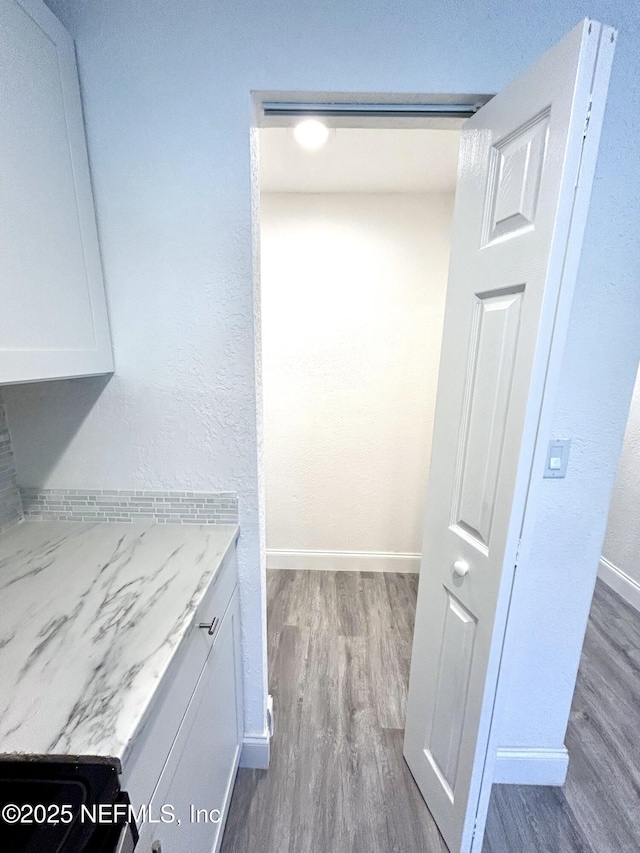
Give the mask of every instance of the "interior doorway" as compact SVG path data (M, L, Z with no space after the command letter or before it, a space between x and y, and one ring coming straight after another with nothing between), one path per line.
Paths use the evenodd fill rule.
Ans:
M451 851L480 851L494 766L503 758L502 774L539 774L539 755L498 755L498 728L493 725L505 648L510 604L527 585L514 581L523 550L532 548L536 507L542 493L536 472L542 470L576 277L615 36L610 29L586 20L465 125L455 212L455 259L449 276L422 560L429 569L420 581L404 750L409 767ZM537 784L560 784L566 773L565 745L545 751L545 769ZM331 130L313 119L295 129L325 143Z
M348 849L359 833L356 812L366 803L382 817L389 784L381 785L375 767L387 761L389 777L402 781L396 812L397 849L447 849L402 757L402 746L422 538L422 528L438 377L462 116L385 118L339 120L320 148L308 149L296 141L292 127L266 127L259 130L263 439L270 658L274 665L305 669L305 708L316 708L317 718L299 709L297 675L286 686L272 669L278 731L300 745L328 726L336 731L336 756L331 758L324 742L306 758L309 773L297 797L292 788L283 798L302 814L330 788L343 791L334 826L325 835L308 837L299 826L290 842L295 849ZM382 829L379 817L370 817L366 849L376 849ZM279 775L291 744L274 745L272 774ZM348 781L355 761L365 790ZM351 741L346 753L338 743Z
M263 415L266 507L267 568L418 572L420 561L423 509L431 447L460 133L456 128L339 128L331 128L322 147L310 150L297 142L291 128L267 128L260 130L260 201Z

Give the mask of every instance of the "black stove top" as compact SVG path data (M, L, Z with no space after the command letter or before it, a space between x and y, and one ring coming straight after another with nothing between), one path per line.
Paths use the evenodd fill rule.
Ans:
M121 793L117 769L108 763L24 759L0 761L0 850L15 853L106 853L115 849L125 819L110 823L100 822L96 819L98 805L104 804L108 807L116 803L129 802L125 794Z

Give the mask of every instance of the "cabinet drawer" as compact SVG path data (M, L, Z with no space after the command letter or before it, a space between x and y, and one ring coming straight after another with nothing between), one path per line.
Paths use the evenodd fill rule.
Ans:
M198 609L194 622L197 626L201 623L211 623L215 617L221 621L226 611L237 583L237 562L236 549L235 545L225 558L210 588ZM201 631L206 637L207 631Z
M234 545L224 561L196 611L191 625L160 683L152 700L152 706L123 769L121 785L128 793L135 807L149 803L209 653L218 633L237 582L236 552ZM212 637L207 630L198 628L200 623L210 624L215 617L218 621L216 632Z
M140 829L140 853L150 853L156 841L164 852L185 851L192 853L214 853L219 849L237 768L242 737L242 689L240 669L240 634L238 596L236 591L218 632L150 804L153 815L160 815L163 807L170 806L179 822L146 824Z

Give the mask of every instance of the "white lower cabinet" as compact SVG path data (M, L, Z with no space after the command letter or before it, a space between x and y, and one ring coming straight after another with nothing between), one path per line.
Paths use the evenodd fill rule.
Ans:
M215 630L211 647L149 802L149 815L154 822L146 821L139 826L140 839L135 853L218 853L238 764L243 734L242 684L241 675L239 602L236 587ZM152 739L138 758L139 763L152 756L154 744ZM134 791L130 791L135 810L141 806Z

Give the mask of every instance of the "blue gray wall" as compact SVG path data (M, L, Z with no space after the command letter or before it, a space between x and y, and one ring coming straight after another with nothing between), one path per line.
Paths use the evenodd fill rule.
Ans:
M558 488L549 485L540 519L540 548L530 568L534 575L552 559L556 584L552 591L546 582L520 614L525 619L527 607L573 605L559 636L521 637L518 655L531 655L527 643L539 643L538 667L523 673L514 665L505 722L508 743L552 744L560 739L578 659L554 661L555 650L584 631L605 525L609 497L640 348L640 244L640 84L637 55L640 38L640 6L627 0L550 3L546 0L463 2L367 0L274 0L269 3L245 0L49 0L76 39L115 350L116 376L105 386L93 380L10 389L6 396L23 484L34 487L169 488L238 491L242 531L240 566L247 730L257 732L264 728L265 665L264 582L259 543L258 427L256 413L251 229L250 90L380 92L495 92L531 63L588 13L621 29L576 301L571 324L556 419L557 432L574 436L571 476ZM549 665L556 666L557 682L548 684Z

